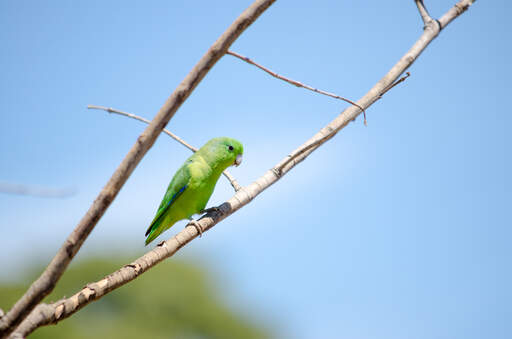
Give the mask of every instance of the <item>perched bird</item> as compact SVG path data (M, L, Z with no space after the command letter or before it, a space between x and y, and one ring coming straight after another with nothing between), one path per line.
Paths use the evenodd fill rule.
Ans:
M196 228L200 229L196 221L192 219L192 215L203 212L206 205L222 172L231 165L239 166L242 161L243 147L241 143L235 139L224 137L218 137L210 140L189 158L185 162L175 174L171 181L155 216L146 232L147 237L145 244L147 245L163 232L169 228L178 221L184 219L189 219Z

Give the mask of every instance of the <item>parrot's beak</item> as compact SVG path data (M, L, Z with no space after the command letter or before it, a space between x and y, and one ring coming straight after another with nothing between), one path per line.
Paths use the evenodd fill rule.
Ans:
M236 157L234 164L235 166L239 166L242 162L242 154L238 154Z

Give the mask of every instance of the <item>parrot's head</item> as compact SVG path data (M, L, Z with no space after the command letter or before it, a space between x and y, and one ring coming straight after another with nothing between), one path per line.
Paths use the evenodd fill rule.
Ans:
M201 148L206 150L208 159L207 161L216 163L224 169L232 165L239 166L242 161L243 149L243 145L238 141L234 139L226 137L221 137L212 139L206 144Z

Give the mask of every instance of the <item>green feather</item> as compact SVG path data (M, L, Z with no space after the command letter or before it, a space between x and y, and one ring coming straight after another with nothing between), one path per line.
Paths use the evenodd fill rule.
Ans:
M208 201L222 172L228 167L234 164L238 156L243 154L243 147L241 143L234 139L223 137L212 139L191 156L186 161L178 170L171 181L155 216L146 233L147 238L145 243L148 244L178 221L184 219L189 219L193 215L198 213L205 208Z

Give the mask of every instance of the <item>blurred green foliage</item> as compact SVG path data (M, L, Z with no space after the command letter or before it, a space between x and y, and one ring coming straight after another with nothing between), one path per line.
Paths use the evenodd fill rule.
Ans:
M31 338L112 338L184 338L197 339L202 338L269 338L268 331L251 322L242 315L231 309L222 300L222 292L213 284L212 280L203 270L189 263L173 259L163 262L130 283L112 292L98 301L94 302L60 323L40 328L32 334ZM50 302L75 293L87 283L98 280L130 261L121 259L117 260L89 259L77 263L68 269L53 292L45 301ZM27 285L0 284L0 307L6 312L26 290ZM35 272L39 272L43 269L39 267ZM36 276L34 273L26 276Z

